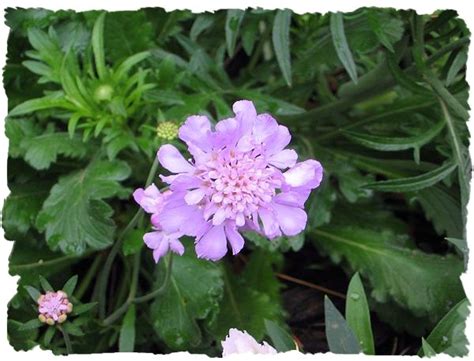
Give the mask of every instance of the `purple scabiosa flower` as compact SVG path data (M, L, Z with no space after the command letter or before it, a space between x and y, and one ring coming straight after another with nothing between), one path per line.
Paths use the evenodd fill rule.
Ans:
M223 350L222 356L224 357L233 354L241 354L245 353L258 354L275 354L278 352L267 343L263 341L263 344L258 343L254 338L245 331L241 331L233 328L229 330L228 336L221 343Z
M67 314L71 312L73 307L72 303L70 303L66 293L62 291L52 292L49 291L45 294L40 296L38 300L38 309L39 315L38 317L40 321L49 325L53 325L57 322L58 323L64 322L67 318Z
M253 230L269 238L274 238L282 235L293 236L304 230L308 218L303 207L312 189L318 187L324 173L321 164L315 160L297 161L297 152L286 148L292 138L286 126L279 125L270 114L257 114L252 101L242 100L233 104L235 116L217 122L214 131L207 116L190 116L179 130L179 138L185 142L193 159L186 160L174 145L167 144L160 147L157 154L160 164L173 174L159 177L169 185L170 192L165 200L156 188L139 192L134 198L146 211L153 214L151 223L159 224L159 230L176 241L178 236L187 235L195 238L195 248L198 257L215 261L221 259L227 252L229 244L234 256L244 247L244 240L239 231ZM155 213L155 206L160 210Z
M146 233L144 236L144 242L149 248L153 250L153 257L156 262L170 250L180 255L182 255L184 251L184 247L178 239L184 235L180 231L170 232L163 231L159 221L162 212L166 201L172 193L171 191L166 191L161 193L153 183L145 189L139 188L133 194L135 201L143 208L145 212L152 214L151 219L153 227L153 232Z

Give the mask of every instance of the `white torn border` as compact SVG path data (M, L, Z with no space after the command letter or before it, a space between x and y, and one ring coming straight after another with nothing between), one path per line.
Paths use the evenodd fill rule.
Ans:
M81 11L104 9L109 11L128 10L135 10L145 7L161 7L168 11L183 9L188 9L194 12L214 11L220 9L258 7L267 9L290 8L296 13L316 12L323 13L330 11L352 11L360 7L392 7L398 9L413 9L420 13L429 14L441 9L455 9L473 33L474 29L474 8L470 0L432 0L428 1L398 0L333 0L329 1L313 0L164 0L157 1L149 0L137 0L126 2L87 0L3 0L3 9L10 7L34 8L40 7L52 10L69 9ZM35 361L48 360L55 357L50 351L43 351L38 348L27 352L16 352L9 344L7 338L7 303L15 293L18 276L12 277L8 274L8 257L11 251L12 243L5 241L2 228L0 244L0 277L2 289L0 293L0 315L2 322L0 329L0 355L3 360L13 360L34 359ZM229 361L254 359L301 360L335 360L339 358L349 360L360 360L368 357L363 355L303 354L293 351L288 353L275 355L239 355L226 357ZM7 99L2 83L1 87L0 128L0 197L2 205L9 192L6 182L7 172L8 141L4 133L4 120L7 114ZM127 360L137 354L106 353L102 354L74 355L68 356L68 360ZM166 355L140 354L140 358L147 360L165 359L170 361L183 359L202 360L210 359L205 355L191 355L185 351ZM3 72L6 63L8 28L4 22L4 11L1 18L0 46L0 63ZM472 264L471 263L468 272L461 276L468 298L474 300ZM474 48L472 43L469 49L466 79L470 85L474 84ZM469 238L472 234L473 226L472 200L468 206L468 215L467 232ZM472 345L474 328L472 314L467 323L466 333ZM437 355L435 360L452 360L448 355ZM474 91L471 89L469 100L470 107L473 108ZM471 120L468 125L471 134L474 134L474 127ZM378 356L387 359L402 358L402 356ZM469 152L472 160L474 154L472 145Z

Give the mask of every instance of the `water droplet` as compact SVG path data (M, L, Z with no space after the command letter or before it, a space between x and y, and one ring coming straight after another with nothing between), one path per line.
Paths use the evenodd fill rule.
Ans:
M351 299L355 300L359 300L360 296L358 293L351 293L350 296Z
M449 340L450 339L446 336L443 336L442 338L442 342L443 344L447 344Z

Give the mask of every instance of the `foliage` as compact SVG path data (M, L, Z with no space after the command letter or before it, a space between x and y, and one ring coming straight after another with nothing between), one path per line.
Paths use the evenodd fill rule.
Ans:
M426 15L390 9L364 8L345 14L294 14L291 10L238 9L199 14L150 8L131 12L77 12L39 9L7 9L6 22L10 29L4 80L9 110L4 129L9 141L7 184L11 192L3 204L2 223L6 238L14 242L8 271L20 277L18 291L9 304L8 335L13 348L26 350L38 345L59 354L68 352L63 336L53 328L38 328L33 300L41 284L61 285L76 274L75 312L84 314L63 325L75 353L133 351L161 353L182 350L220 356L221 342L231 327L245 329L260 342L264 338L281 350L292 349L293 332L280 298L285 286L275 274L296 267L303 276L307 270L295 266L293 256L317 253L328 262L310 260L326 279L333 277L327 265L341 267L353 281L346 280L342 292L349 288L344 318L326 297L326 334L331 351L377 353L377 328L371 326L375 317L387 323L393 333L409 332L420 340L410 352L462 355L466 353L465 325L467 301L459 278L467 263L466 208L469 197L470 172L466 67L470 31L452 10ZM150 227L131 198L132 189L144 186L158 146L168 142L180 147L176 140L160 138L157 127L167 121L179 126L190 114L203 114L216 121L232 114L230 106L236 99L252 99L259 112L270 112L293 133L293 146L303 159L319 159L325 170L323 183L307 200L308 226L303 234L268 241L249 231L244 252L238 257L228 257L216 264L197 259L189 246L183 257L175 257L167 285L166 261L156 265L140 238ZM152 177L148 180L162 187L160 179Z

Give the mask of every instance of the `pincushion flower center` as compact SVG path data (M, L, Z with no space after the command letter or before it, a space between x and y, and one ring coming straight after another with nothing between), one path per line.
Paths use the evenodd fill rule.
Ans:
M244 152L228 151L230 152L213 153L214 161L209 163L205 177L208 181L210 193L210 200L217 209L215 218L224 219L234 219L238 225L243 225L246 217L250 217L253 213L257 212L259 208L270 202L276 193L276 189L281 185L281 181L277 179L275 169L269 166L263 157L254 151Z

